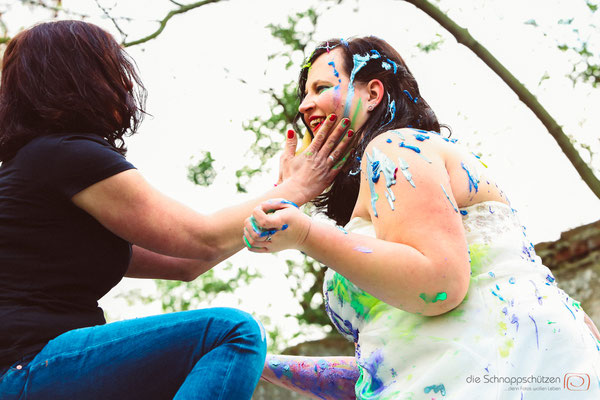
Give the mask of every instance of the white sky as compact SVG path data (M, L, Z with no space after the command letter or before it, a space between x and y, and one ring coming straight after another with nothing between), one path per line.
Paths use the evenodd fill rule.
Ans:
M173 18L158 39L127 50L136 61L149 92L148 110L153 116L146 119L138 135L130 138L128 158L157 188L199 211L207 213L242 201L248 197L235 193L233 172L246 162L243 155L253 135L242 130L242 122L252 117L268 113L267 98L259 94L259 89L276 88L296 77L298 71L285 72L277 60L269 64L267 57L278 45L265 27L268 23L281 23L293 11L302 11L316 1L264 0L232 0L200 8ZM454 136L481 154L516 209L533 243L558 239L561 232L599 219L600 202L584 184L544 127L493 72L432 20L411 5L399 0L360 1L347 0L321 16L316 37L322 39L360 35L376 35L390 42L402 55L420 84L422 94L436 112L438 119L452 127ZM565 76L572 68L570 55L556 50L557 41L575 42L571 27L557 24L559 19L575 18L586 23L590 21L584 1L537 0L472 1L444 0L439 3L460 25L464 26L533 92L568 134L600 151L600 90L582 84L574 86ZM242 308L260 315L270 314L275 320L289 311L290 297L283 274L282 260L294 254L286 251L276 256L259 256L243 251L229 261L237 265L252 265L269 278L243 294ZM116 6L114 15L134 16L136 21L124 26L133 40L155 30L157 20L175 6L166 0L126 1L102 1L104 7ZM209 189L195 186L186 179L190 158L202 150L211 150L220 174ZM111 319L117 319L160 312L156 305L144 308L125 308L123 301L113 299L115 294L138 286L151 293L151 282L142 285L127 279L101 302ZM10 34L48 17L48 12L36 13L14 1L0 1ZM64 8L100 16L94 0L63 0ZM248 187L257 195L276 180L276 163L271 163L273 169ZM427 55L416 48L416 43L430 43L437 33L445 40L440 49ZM119 34L108 19L90 19L119 38ZM284 322L290 336L296 327L289 319ZM594 34L595 54L600 54L598 33ZM534 18L540 27L523 24ZM600 163L595 160L596 174L600 177ZM600 12L596 12L595 25L600 26ZM545 73L551 77L539 84ZM584 39L593 33L582 31ZM241 84L236 78L243 78L248 84Z

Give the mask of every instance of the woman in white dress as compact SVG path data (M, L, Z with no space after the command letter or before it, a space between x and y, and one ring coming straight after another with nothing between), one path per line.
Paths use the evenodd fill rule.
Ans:
M259 206L245 224L245 239L252 252L273 252L294 247L328 266L324 287L327 312L337 329L356 344L356 359L269 356L262 378L319 399L527 399L600 399L600 351L598 331L577 302L560 290L550 272L540 261L508 201L481 160L453 140L441 136L438 120L419 92L417 83L398 53L380 38L369 37L323 42L311 56L300 74L299 89L301 100L299 115L313 135L330 113L351 117L355 152L348 155L343 169L327 192L315 204L345 230L312 219L288 202L276 198Z

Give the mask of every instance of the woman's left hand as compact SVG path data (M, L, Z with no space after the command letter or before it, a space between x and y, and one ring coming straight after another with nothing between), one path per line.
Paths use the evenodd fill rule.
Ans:
M293 203L284 199L272 199L262 203L254 209L252 216L246 219L244 225L244 242L249 250L258 253L276 252L281 250L288 249L297 248L302 245L310 230L311 223L311 219L305 214Z

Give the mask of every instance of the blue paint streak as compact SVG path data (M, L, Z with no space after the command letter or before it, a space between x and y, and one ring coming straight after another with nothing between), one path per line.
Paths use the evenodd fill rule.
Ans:
M464 210L460 210L460 214L464 216L468 215L468 212Z
M446 197L456 212L458 213L459 211L455 205L452 202L450 198L442 184L440 184L443 191Z
M429 139L430 137L426 135L420 134L414 134L415 138L419 141L423 141Z
M445 388L443 384L439 384L441 385L432 385L424 388L424 393L430 393L433 389L434 393L436 393L441 392L439 393L443 396L446 396L446 392Z
M350 111L351 106L354 95L355 90L354 86L354 82L356 74L365 66L370 59L380 58L379 52L376 54L368 55L353 54L353 68L351 72L349 81L347 94L345 107L344 112L344 118L349 117Z
M566 303L563 303L565 306L569 311L572 315L575 320L576 320L576 317L572 310L570 309Z
M393 65L393 69L394 69L393 73L396 74L397 70L397 64L393 61L389 59L387 59L387 62Z
M404 142L400 142L398 147L405 148L415 151L417 153L421 153L421 150L417 147L409 145L406 145Z
M393 67L390 64L384 61L381 65L382 65L382 69L383 67L385 70L389 70Z
M281 231L284 231L285 230L289 227L288 224L284 224L281 229Z
M529 280L534 287L535 291L535 295L537 298L539 304L542 305L543 305L542 296L540 296L538 289L535 283L531 280Z
M379 162L374 160L367 153L367 179L369 184L371 200L371 204L375 217L379 216L378 215L376 209L375 203L378 199L378 196L375 190L374 183L378 180L379 176Z
M510 324L511 323L516 325L516 330L518 333L519 325L519 320L518 318L514 313L511 318Z
M399 156L398 158L401 172L402 172L406 179L413 187L413 188L417 188L413 180L412 179L412 175L409 170L409 166L407 162L401 158Z
M281 200L280 203L283 204L288 204L294 206L294 207L299 208L298 205L291 201L287 200Z
M477 177L474 177L464 163L460 162L462 167L466 172L469 180L469 192L471 192L473 187L474 188L476 193L478 192L478 185L480 181Z
M533 317L530 314L529 317L532 321L534 324L536 332L536 336L537 348L539 351L539 340L538 329L537 324Z

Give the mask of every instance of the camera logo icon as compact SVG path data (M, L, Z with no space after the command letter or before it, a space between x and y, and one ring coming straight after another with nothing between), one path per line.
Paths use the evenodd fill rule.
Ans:
M570 391L587 391L590 386L590 375L583 373L566 373L564 377L564 388Z

